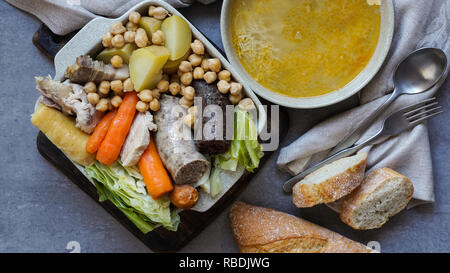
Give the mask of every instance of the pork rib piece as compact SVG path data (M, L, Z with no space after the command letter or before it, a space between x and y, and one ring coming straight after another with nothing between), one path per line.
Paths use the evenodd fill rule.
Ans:
M70 79L71 82L75 83L84 84L91 81L96 83L100 83L102 81L124 80L130 77L128 65L124 65L122 68L116 69L112 65L103 63L104 62L93 60L90 56L86 55L78 56L75 63L66 69L65 77Z

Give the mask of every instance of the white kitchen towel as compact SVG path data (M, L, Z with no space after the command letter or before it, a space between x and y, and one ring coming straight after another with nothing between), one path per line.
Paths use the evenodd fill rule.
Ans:
M99 16L110 17L114 18L120 16L142 0L5 0L10 4L16 7L32 14L39 18L45 24L49 27L52 32L59 35L64 35L81 28L92 19ZM175 8L186 7L192 4L195 0L163 0L174 6ZM216 0L196 0L206 5Z
M410 53L416 49L424 47L435 47L441 49L450 57L450 0L394 0L396 22L393 42L388 56L382 68L368 86L361 91L360 106L330 118L318 124L288 146L281 149L277 162L278 167L294 175L299 173L310 165L323 159L328 153L352 128L369 115L388 98L387 93L393 91L393 74L397 64ZM413 199L409 207L419 204L434 201L432 165L428 135L427 126L423 124L398 136L382 141L370 148L367 171L382 167L389 167L411 178L415 188ZM444 81L444 80L425 93L414 95L403 95L369 128L361 138L359 142L371 136L381 128L381 123L389 114L420 100L434 96Z

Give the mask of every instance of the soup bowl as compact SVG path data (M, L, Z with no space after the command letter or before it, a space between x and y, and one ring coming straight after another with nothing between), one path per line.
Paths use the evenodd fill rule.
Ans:
M332 91L323 95L310 97L291 97L277 93L267 88L260 84L249 74L241 63L237 55L232 41L231 26L232 7L235 0L224 0L221 13L221 32L223 45L227 56L230 62L251 89L260 96L273 103L292 108L308 109L313 108L318 108L334 104L344 100L359 92L376 74L382 65L389 51L394 31L394 9L392 0L381 1L380 6L380 31L379 36L375 50L371 58L359 74L343 87Z

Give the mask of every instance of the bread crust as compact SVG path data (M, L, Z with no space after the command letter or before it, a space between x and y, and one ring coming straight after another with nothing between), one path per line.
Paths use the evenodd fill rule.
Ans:
M394 215L398 213L406 207L408 203L411 199L413 195L414 189L413 185L409 178L391 169L387 168L381 168L373 171L366 177L361 185L354 191L349 195L344 198L342 204L340 214L340 219L345 223L355 229L365 230L370 229L379 228L387 222L389 218L386 218L386 220L375 227L362 227L353 222L354 214L359 206L364 202L367 197L378 189L383 186L394 178L400 178L405 179L410 186L410 193L405 204L397 209L393 214Z
M232 207L230 214L230 222L234 237L241 252L258 252L262 253L275 252L306 252L329 253L346 253L360 252L365 253L374 251L359 243L344 237L334 232L297 217L275 210L253 206L240 202L236 202Z
M297 183L293 188L293 202L298 208L311 207L320 204L333 202L349 194L360 185L364 178L364 176L367 158L367 153L361 153L364 155L363 159L351 167L343 171L337 175L317 184L307 184Z

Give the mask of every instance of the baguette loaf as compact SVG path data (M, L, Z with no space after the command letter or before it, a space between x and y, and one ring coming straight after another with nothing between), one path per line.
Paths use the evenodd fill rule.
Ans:
M236 241L241 252L246 253L329 253L375 252L373 250L359 243L346 238L338 234L307 221L285 213L266 208L251 206L241 202L236 202L231 209L230 218L231 227Z
M326 165L307 176L293 187L293 202L298 207L311 207L319 204L333 202L351 193L354 189L360 185L364 178L367 155L367 153L359 153L351 157L343 158Z
M359 188L343 199L340 216L341 220L355 229L363 229L361 230L380 228L383 224L387 222L389 218L403 210L411 199L414 191L413 185L409 178L398 173L388 168L382 168L371 172L363 182Z

